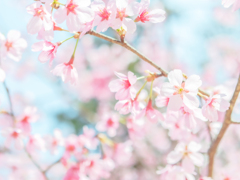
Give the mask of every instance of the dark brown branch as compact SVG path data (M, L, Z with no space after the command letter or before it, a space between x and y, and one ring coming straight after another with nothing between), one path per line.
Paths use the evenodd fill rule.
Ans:
M226 112L223 124L221 129L217 137L213 143L212 144L210 148L208 153L209 157L209 164L208 173L209 177L213 177L214 159L215 155L217 151L217 149L223 137L229 126L232 122L231 123L231 118L232 112L238 97L240 90L240 75L238 79L238 80L234 93L230 102L230 106L228 110Z

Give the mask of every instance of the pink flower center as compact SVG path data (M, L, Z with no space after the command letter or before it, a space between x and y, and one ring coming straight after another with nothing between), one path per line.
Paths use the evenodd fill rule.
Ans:
M42 4L39 8L35 8L35 12L34 16L37 16L41 18L42 19L44 18L42 17L46 14L44 10Z
M111 14L111 13L108 12L106 8L104 8L104 9L99 11L98 14L102 19L101 20L101 21L108 20L109 20L109 18Z
M91 161L89 165L89 168L92 168L94 165L95 164L94 161Z
M127 17L126 13L126 9L120 10L118 8L116 18L119 18L122 22L124 18Z
M68 145L66 149L67 151L72 152L75 150L75 146L73 145Z
M146 23L144 22L149 21L149 18L147 9L145 9L135 20L135 22L142 21L140 22Z
M79 6L75 4L74 5L73 0L71 0L69 4L68 4L66 8L67 8L67 14L68 16L70 12L76 15L76 13L75 8Z
M14 132L13 131L11 135L13 138L17 138L19 135L19 133L15 131Z
M12 48L13 43L11 42L6 41L5 46L7 49L7 51L11 50L9 49Z
M29 117L27 116L25 116L22 120L23 123L28 123L28 121Z
M130 80L123 80L123 85L125 89L128 89L131 85L129 81Z
M108 127L112 127L114 124L113 120L110 118L107 120L107 125Z

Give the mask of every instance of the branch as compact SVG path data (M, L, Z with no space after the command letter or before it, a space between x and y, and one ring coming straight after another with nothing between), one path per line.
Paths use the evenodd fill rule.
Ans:
M8 101L9 101L10 113L7 113L13 117L14 120L15 118L15 116L14 115L12 102L9 90L6 84L6 80L5 82L4 80L3 85L7 93Z
M43 171L41 171L45 174L55 165L59 163L61 160L60 158L59 160L55 162L50 165Z
M234 93L230 102L230 106L228 110L226 112L223 124L221 129L217 137L211 146L208 153L209 157L209 162L208 173L209 177L213 177L213 171L214 161L214 157L217 151L217 149L225 133L229 126L232 122L231 123L231 118L232 112L239 94L240 90L240 74L238 80Z
M112 43L117 44L127 49L137 55L138 57L154 67L162 73L162 76L166 77L168 76L168 72L163 69L148 58L142 54L133 47L126 42L122 42L116 39L110 37L103 34L98 33L92 30L90 31L89 31L86 33L96 37L103 39ZM206 96L209 96L209 94L200 89L199 88L199 93L200 93ZM184 77L187 75L183 74Z
M29 152L25 149L25 151L29 158L32 162L42 174L45 179L45 180L49 180L48 179L45 173L38 164L33 158Z

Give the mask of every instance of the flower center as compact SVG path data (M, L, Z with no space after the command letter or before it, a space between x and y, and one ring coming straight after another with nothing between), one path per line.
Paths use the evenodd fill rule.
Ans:
M104 10L100 10L98 14L102 19L101 21L108 20L111 14L111 13L108 12L106 8L102 9Z
M34 16L38 16L42 19L44 18L42 17L46 14L44 10L42 4L39 8L35 8L35 12Z
M135 22L142 21L140 22L146 23L144 22L149 21L149 16L147 16L148 14L148 12L146 8L135 20Z
M11 135L13 138L17 138L19 135L19 133L15 131L14 132L13 131Z
M124 18L127 17L126 13L126 9L120 10L118 8L116 18L119 18L122 22Z
M122 84L126 90L127 89L131 86L131 85L129 81L130 80L123 80L123 84Z
M74 5L73 0L71 0L69 4L68 4L66 8L67 8L67 14L68 16L70 12L76 15L76 13L75 8L79 6L75 4Z
M108 127L112 127L114 123L111 118L109 120L108 118L107 125Z
M74 145L70 145L67 147L67 151L73 152L75 150L75 146Z
M7 51L11 50L9 49L12 48L12 44L14 43L6 41L5 46L7 49Z
M25 116L22 120L23 123L28 123L28 121L29 117L27 116Z

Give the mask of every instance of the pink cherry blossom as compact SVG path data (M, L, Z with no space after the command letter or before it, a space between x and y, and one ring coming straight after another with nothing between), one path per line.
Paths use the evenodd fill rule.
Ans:
M43 151L46 150L45 147L45 143L43 139L40 135L41 134L36 134L34 135L30 135L29 138L29 142L28 140L27 146L26 148L29 153L32 153L37 151L35 150L39 150Z
M79 177L79 168L80 168L78 164L76 165L74 165L69 168L63 180L80 180Z
M201 149L201 145L193 141L192 141L188 144L186 144L182 142L178 143L174 150L175 151L170 152L167 157L167 160L169 164L174 164L182 160L182 167L188 171L189 173L193 173L194 171L194 165L199 166L199 167L203 165L204 161L204 156L200 153L199 152Z
M46 146L48 150L51 150L49 151L53 154L56 154L58 149L57 150L58 146L64 146L64 137L63 139L62 134L60 130L56 129L55 131L54 129L54 135L52 136L47 136L45 140L46 142Z
M13 128L10 128L6 129L6 130L2 132L3 136L6 138L5 145L8 148L10 148L12 143L14 144L15 148L20 150L21 149L25 146L24 145L23 141L24 137L21 129Z
M63 23L66 19L66 23L69 31L72 32L80 30L81 24L92 21L94 17L94 14L92 10L88 7L91 3L91 0L68 0L65 6L61 6L55 13L54 16L57 23Z
M63 63L58 65L51 71L54 75L58 76L62 76L61 77L64 83L65 82L69 82L74 85L76 85L77 84L78 76L77 70L76 70L71 61L71 59L69 64L69 62L67 63Z
M7 35L7 39L3 34L0 33L0 45L1 47L0 52L0 56L1 58L5 58L7 57L16 61L18 61L21 59L23 50L27 47L27 42L23 38L19 38L21 37L21 33L19 31L15 30L10 30Z
M115 72L115 75L121 79L114 80L109 83L109 87L111 92L116 92L115 98L118 100L134 99L133 98L135 97L136 93L136 91L134 87L133 86L136 82L137 81L137 77L131 72L129 70L128 75L129 76L126 76L123 74Z
M235 11L239 9L240 7L240 0L222 0L222 4L225 8L229 8L231 5L234 12Z
M33 17L29 22L27 26L27 29L28 33L33 34L35 34L39 32L42 28L46 31L52 31L53 27L53 22L51 16L51 15L41 3L42 2L37 2L32 4L27 7L27 12L33 15Z
M95 150L97 147L99 143L98 139L96 138L96 134L94 130L89 128L86 126L84 126L83 129L83 134L79 136L80 142L84 144L85 147L91 150Z
M80 174L86 175L90 178L88 179L97 179L95 180L105 179L110 177L110 170L111 172L114 168L115 167L113 162L111 159L107 158L101 159L99 154L94 155L88 156L86 160L81 163L80 167Z
M117 9L116 20L115 18L113 29L114 27L118 29L120 25L125 31L126 31L130 33L134 33L136 29L136 25L134 21L130 18L129 17L134 15L131 5L130 5L128 0L116 0L116 5Z
M40 62L44 63L49 60L50 67L52 64L52 62L56 55L58 47L61 43L53 43L46 41L40 41L42 42L38 42L34 44L33 43L32 50L33 51L42 51L39 56L38 58Z
M36 115L37 109L36 107L29 107L31 106L24 108L24 114L19 117L18 118L18 124L17 124L19 128L20 128L24 131L22 132L27 134L31 133L31 125L30 123L36 122L38 118L38 117L37 113Z
M103 32L107 30L110 27L114 26L114 22L116 17L117 10L116 12L116 4L115 0L109 0L107 4L101 0L94 0L91 5L92 10L95 12L95 16L93 24L93 26L97 26L96 32ZM118 26L114 28L117 29L121 27L121 24L117 24Z
M116 115L106 114L102 117L102 120L97 123L96 128L98 131L102 132L106 131L107 133L110 137L114 137L116 134L116 130L118 129L119 125L119 121L117 116Z
M136 119L139 119L145 116L149 119L148 120L152 121L153 122L158 122L158 120L159 120L163 121L164 119L163 115L161 114L162 113L152 107L152 100L149 100L149 101L146 107L138 114L137 113Z
M220 94L217 94L210 97L206 100L206 102L202 108L202 114L210 121L217 121L218 119L218 112L224 112L229 109L230 104L227 100L223 99L224 95Z
M148 21L152 22L153 23L158 23L164 21L164 20L166 17L166 13L165 11L161 9L157 9L149 11L148 9L149 3L150 5L150 0L142 0L140 3L136 2L134 6L135 14L137 14L137 19L136 17L135 22L139 22L140 21L144 23Z
M183 80L183 75L181 70L174 70L170 72L169 71L168 78L169 82L166 82L162 84L161 91L161 95L165 96L170 98L168 104L168 109L176 111L177 110L184 104L189 108L191 109L199 106L199 101L197 97L196 97L198 90L202 83L199 76L195 75L190 75L184 83Z
M183 168L180 166L175 166L177 165L173 166L167 165L166 167L162 169L157 171L157 175L158 174L162 175L160 176L160 180L195 180L195 178L192 174L188 172Z
M90 20L92 21L86 22L83 24L81 26L79 30L80 34L79 38L81 38L89 31L93 28L93 24L94 20Z
M179 113L179 120L183 121L185 125L188 129L192 129L196 128L199 120L206 121L208 120L203 116L200 108L189 109L189 108L184 105L184 106L180 108Z

